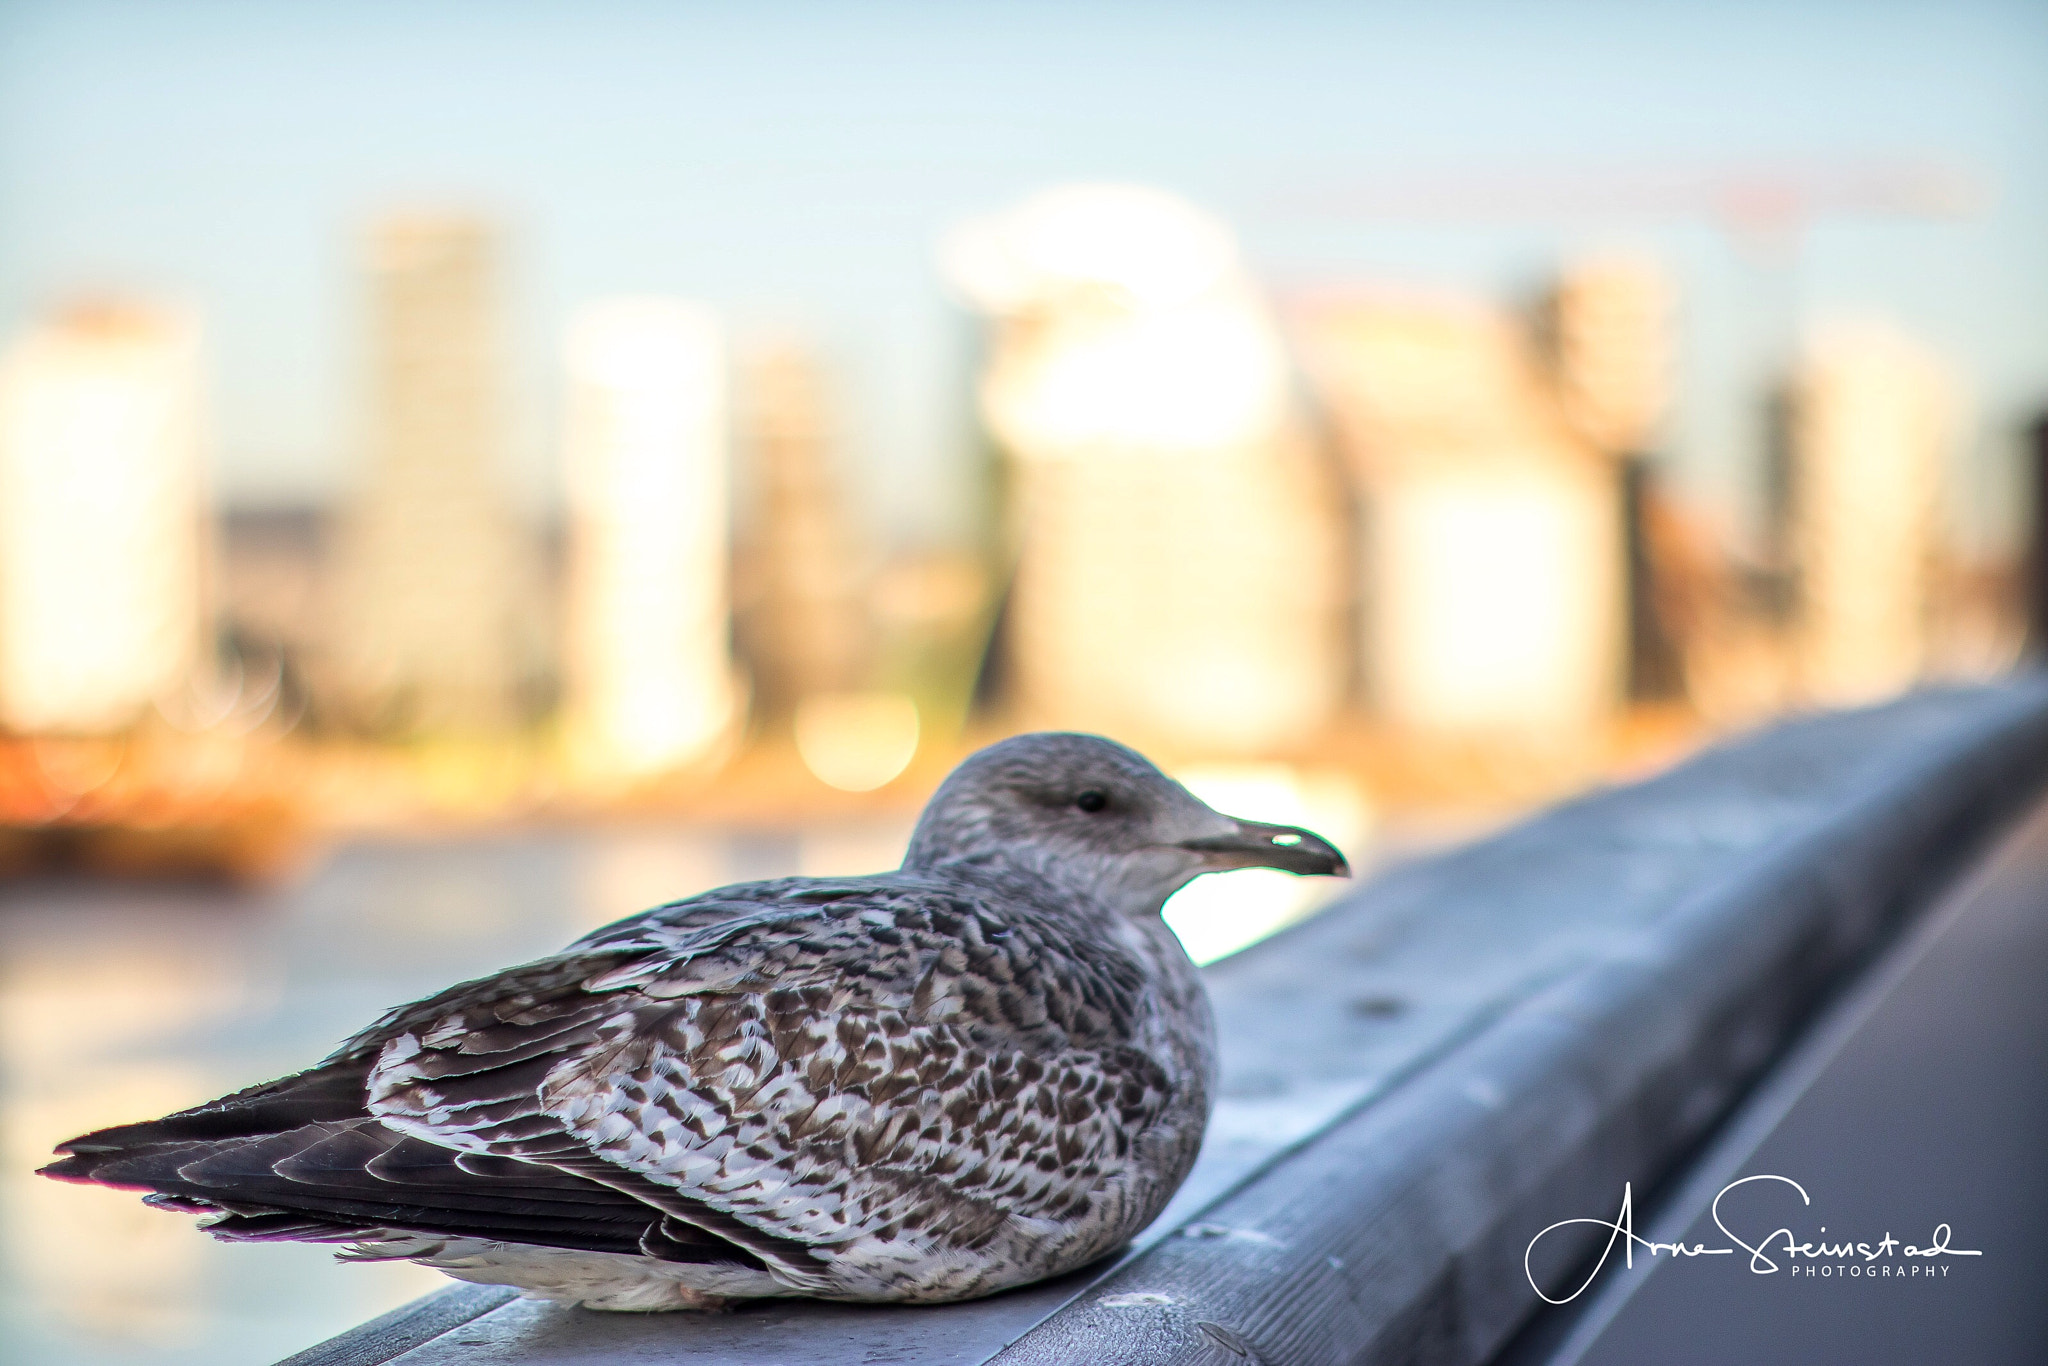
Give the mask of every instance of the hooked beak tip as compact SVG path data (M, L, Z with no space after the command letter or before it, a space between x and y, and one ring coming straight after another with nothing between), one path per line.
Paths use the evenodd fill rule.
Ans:
M1240 820L1234 833L1182 841L1181 847L1202 855L1215 871L1249 867L1269 867L1304 876L1351 876L1351 867L1333 844L1305 829Z

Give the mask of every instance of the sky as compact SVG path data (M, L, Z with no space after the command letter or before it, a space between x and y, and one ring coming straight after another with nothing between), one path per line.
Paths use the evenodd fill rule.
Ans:
M1434 4L981 3L525 3L515 0L0 0L0 330L78 291L131 290L190 300L207 323L216 486L233 503L293 502L345 493L360 466L360 227L379 211L422 205L478 207L506 224L513 479L536 504L552 498L561 327L576 304L616 293L668 292L711 302L742 338L793 331L816 339L834 368L850 464L869 508L898 541L943 539L966 526L974 326L937 278L934 244L948 225L1063 180L1130 181L1170 188L1230 221L1254 270L1283 290L1372 281L1524 298L1573 253L1617 244L1656 251L1681 288L1681 400L1664 445L1681 490L1737 520L1755 480L1761 388L1807 327L1843 315L1885 319L1934 349L1956 371L1968 419L1957 453L1955 515L1970 535L1993 540L2014 518L2015 432L2048 396L2048 6L2001 1L1444 1ZM1759 247L1684 204L1622 211L1641 186L1777 168L1805 177L1899 166L1935 166L1970 188L1964 212L1928 218L1823 210L1786 246ZM1424 211L1424 191L1449 184L1487 208ZM1595 205L1576 209L1558 186L1592 187Z

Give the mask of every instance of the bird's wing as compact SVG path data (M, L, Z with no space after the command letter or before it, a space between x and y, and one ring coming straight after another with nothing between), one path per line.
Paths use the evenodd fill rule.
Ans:
M230 1239L311 1238L332 1241L373 1239L391 1230L653 1256L665 1260L762 1266L754 1253L711 1232L721 1216L696 1207L671 1188L599 1162L573 1140L557 1141L567 1166L467 1151L396 1131L376 1121L365 1108L370 1068L390 1039L460 1008L480 1013L563 995L593 975L647 950L645 943L607 949L604 930L569 953L456 987L392 1012L315 1068L152 1121L90 1133L62 1145L46 1176L150 1191L159 1205L214 1215L209 1232ZM666 933L671 946L685 923L723 924L725 935L745 929L744 917L696 906L679 913ZM574 1049L574 1036L537 1030L526 1041L534 1050ZM595 1180L573 1172L578 1159L593 1167Z
M191 1133L182 1116L85 1137L65 1146L71 1154L44 1171L59 1178L149 1191L152 1205L213 1216L207 1231L227 1240L375 1241L396 1232L526 1243L567 1249L645 1255L669 1261L760 1267L759 1259L694 1223L665 1215L660 1189L634 1191L625 1173L603 1184L537 1164L457 1151L396 1132L359 1113L355 1117L314 1121L265 1132L218 1136Z
M1014 1217L1056 1219L1080 1213L1109 1170L1173 1100L1164 1070L1130 1043L1129 1019L1145 988L1137 965L1110 945L1083 945L1028 914L994 913L956 891L906 877L824 885L791 881L724 890L600 931L557 958L402 1011L347 1047L377 1050L369 1075L369 1110L391 1128L461 1151L524 1158L596 1179L622 1172L674 1192L674 1212L750 1249L800 1286L819 1269L809 1253L869 1236L973 1248Z

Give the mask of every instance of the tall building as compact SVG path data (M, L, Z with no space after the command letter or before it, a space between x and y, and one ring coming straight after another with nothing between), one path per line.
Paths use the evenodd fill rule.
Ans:
M1328 721L1344 696L1344 494L1298 410L1278 329L1221 224L1171 196L1134 187L1076 186L1048 191L999 217L965 227L948 243L947 270L960 290L995 319L994 349L980 394L986 419L1008 456L1016 563L1005 611L1007 661L1020 720L1127 735L1178 753L1253 753L1303 744Z
M516 523L508 500L496 242L484 222L458 216L403 216L380 221L369 234L368 471L340 535L331 666L337 693L361 725L397 732L475 732L502 729L520 718L519 692L535 668L535 571L531 546Z
M1670 399L1674 358L1671 345L1673 288L1665 272L1651 259L1606 255L1576 262L1563 272L1544 309L1543 328L1562 415L1573 430L1596 449L1618 457L1644 453L1652 448Z
M833 466L833 430L824 377L813 353L785 340L752 354L741 371L743 487L740 556L740 632L758 711L781 717L807 697L853 690L861 685L869 651L870 622L863 582L862 550L845 489Z
M1574 433L1619 465L1624 529L1628 692L1641 701L1670 700L1686 692L1685 633L1671 617L1673 567L1658 534L1658 474L1655 452L1671 394L1674 365L1672 317L1675 291L1665 271L1651 258L1611 255L1580 259L1565 270L1542 310L1541 328L1560 412Z
M185 315L128 303L78 306L30 329L0 357L0 721L18 731L91 733L117 730L135 721L151 702L187 684L205 649L206 623L201 604L206 540L200 445L200 371L198 330Z
M1797 583L1795 638L1799 687L1811 700L1838 705L1868 701L1908 687L1921 671L1928 642L1932 562L1937 548L1942 476L1951 419L1951 387L1939 364L1922 349L1889 329L1868 325L1839 327L1822 333L1809 349L1791 386L1786 531Z
M568 717L581 757L600 772L633 775L675 768L705 757L730 733L737 705L729 650L728 557L728 424L725 352L719 324L706 310L679 300L619 299L585 307L573 321L566 346L569 384L565 455L569 508Z
M1335 292L1303 303L1296 320L1303 351L1348 457L1361 500L1361 668L1370 707L1393 726L1421 732L1538 737L1569 736L1609 715L1620 701L1623 678L1624 550L1615 463L1574 428L1526 326L1515 315L1470 300Z

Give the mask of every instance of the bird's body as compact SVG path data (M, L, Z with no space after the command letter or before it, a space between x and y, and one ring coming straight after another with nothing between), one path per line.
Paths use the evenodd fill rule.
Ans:
M968 1299L1080 1266L1117 1247L1157 1215L1192 1165L1209 1108L1215 1054L1209 1008L1193 966L1157 913L1167 894L1200 871L1255 861L1341 872L1341 859L1311 835L1217 817L1131 752L1092 737L1031 736L982 752L933 799L901 871L846 879L787 879L721 888L617 922L553 955L394 1010L312 1070L162 1119L74 1139L50 1175L149 1190L154 1203L211 1214L216 1237L348 1243L354 1257L415 1259L464 1279L516 1285L530 1295L617 1309L701 1308L734 1297L798 1295L860 1302Z

